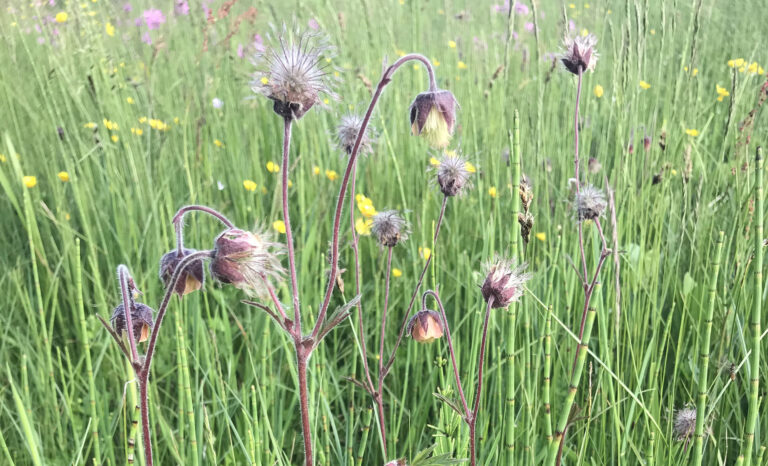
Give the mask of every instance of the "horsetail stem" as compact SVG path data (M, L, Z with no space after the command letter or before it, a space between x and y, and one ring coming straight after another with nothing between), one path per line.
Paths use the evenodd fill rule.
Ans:
M372 418L373 411L370 405L365 408L365 413L363 419L362 435L358 449L356 461L356 465L358 466L362 465L364 455L370 430Z
M136 436L138 429L140 413L140 408L138 404L135 407L132 419L127 442L127 448L126 461L128 465L133 465L135 462L135 452Z
M545 360L544 371L543 396L545 415L545 424L547 444L551 445L553 439L551 413L550 397L551 367L551 325L553 306L549 305L545 329L544 348L544 356Z
M196 431L196 424L191 391L190 373L186 353L184 332L184 328L181 315L181 310L174 313L177 330L177 346L181 348L181 366L183 378L183 388L184 394L183 401L179 403L185 406L186 414L189 426L189 445L192 451L192 460L190 464L195 465L199 465L198 453L198 445Z
M717 241L714 261L711 265L711 278L708 296L709 306L705 322L704 337L703 343L700 348L701 354L700 353L699 389L695 434L696 440L695 465L702 465L704 428L706 401L707 397L708 369L710 348L710 341L715 303L718 276L719 272L721 255L723 244L724 232L720 231Z

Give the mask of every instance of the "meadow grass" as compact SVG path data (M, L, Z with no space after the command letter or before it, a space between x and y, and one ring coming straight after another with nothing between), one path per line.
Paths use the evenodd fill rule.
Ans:
M95 316L109 317L120 299L114 268L128 264L146 303L156 307L164 292L157 276L159 258L174 246L173 213L186 203L211 205L244 228L281 221L280 176L266 167L280 161L283 126L266 99L255 97L249 87L253 34L267 35L270 24L315 22L337 48L338 92L342 98L294 123L290 195L305 329L312 325L323 296L335 198L346 162L331 142L335 126L346 111L364 112L383 67L405 52L420 52L432 60L439 86L452 91L461 105L453 144L477 167L468 195L450 201L437 245L431 242L443 197L427 170L436 152L409 132L408 105L427 85L424 67L406 65L387 89L371 120L379 135L373 154L358 161L356 192L366 194L377 208L403 210L413 230L408 241L393 250L388 330L384 353L390 351L428 248L435 252L423 289L438 289L445 304L462 381L470 394L475 386L485 305L478 287L484 279L481 264L497 253L515 253L533 275L521 302L491 313L477 440L479 464L543 464L558 424L568 424L563 464L685 464L702 450L702 464L763 463L768 414L763 398L767 360L751 317L764 298L761 273L763 204L756 199L755 151L768 137L764 118L767 14L761 2L669 1L524 2L529 12L509 15L488 1L210 2L210 17L195 3L188 15L173 15L173 1L133 1L128 13L122 1L59 1L6 5L0 13L0 97L3 118L0 127L0 297L0 464L125 464L135 438L135 458L143 458L132 370ZM158 464L301 464L303 452L292 343L264 314L239 302L246 296L208 281L203 292L172 300L149 384L155 455ZM355 317L331 332L308 363L316 464L378 464L423 452L468 458L468 429L442 398L458 398L445 339L425 346L406 338L387 378L384 395L389 457L385 459L370 396L346 379L363 377ZM575 79L552 62L564 36L584 31L597 35L600 58L594 73L585 74L580 113L582 180L614 192L616 219L602 219L611 250L592 300L594 323L572 412L563 413L585 297L572 263L579 262L578 236L570 207ZM360 237L364 325L371 367L378 366L377 341L385 291L386 254L371 237ZM529 244L519 244L517 177L506 157L520 151L521 171L532 182L535 223ZM221 227L204 216L188 216L186 244L206 250ZM349 235L342 235L341 254L346 293L334 296L332 307L354 298ZM684 439L675 430L675 411L698 404L703 421ZM594 224L584 224L586 259L591 271L599 259L601 243ZM148 8L160 8L168 21L152 31L133 22ZM519 147L514 147L514 111L519 111ZM586 170L589 157L603 165L596 174ZM290 288L277 290L284 302L290 302Z

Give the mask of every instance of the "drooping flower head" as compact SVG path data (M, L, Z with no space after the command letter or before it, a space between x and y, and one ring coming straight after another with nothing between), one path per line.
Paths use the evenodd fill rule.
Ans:
M186 266L176 284L174 292L182 296L202 288L204 281L204 269L202 260L195 260ZM171 285L171 281L179 263L187 256L198 251L192 249L184 248L182 253L175 249L163 255L160 261L159 272L159 276L161 280L166 288Z
M385 247L393 247L406 240L409 234L409 229L406 221L397 210L388 210L379 213L373 217L371 231L381 245Z
M153 316L153 310L148 306L142 303L132 302L131 317L134 337L140 342L147 340L154 325ZM114 310L110 320L112 326L117 335L121 337L125 334L127 337L127 327L124 304L119 304Z
M341 118L336 130L335 138L337 146L347 155L351 154L358 136L364 118L355 113L349 113ZM375 139L374 131L369 124L365 132L362 136L358 150L358 154L363 155L371 153L373 149L372 145Z
M430 343L443 336L444 330L440 314L432 310L425 309L416 313L409 321L407 325L407 333L416 341L422 343Z
M284 27L272 40L273 45L255 57L254 64L257 68L251 83L252 90L265 96L274 101L274 112L287 119L299 119L317 103L322 103L321 94L336 98L331 88L331 79L327 58L331 58L332 49L321 34L313 31L309 32Z
M515 265L513 260L496 257L486 265L486 278L481 287L482 295L486 302L493 298L492 308L505 308L514 301L518 301L522 295L525 282L532 278L530 274L523 272L528 264Z
M567 37L564 42L564 51L560 54L559 58L566 70L574 74L579 74L579 69L583 74L587 71L593 71L599 58L595 48L598 39L591 33L586 36Z
M603 191L591 185L588 185L581 188L575 196L573 203L574 217L577 222L581 222L585 220L595 220L603 214L607 206L607 202Z
M466 188L471 186L469 179L471 172L467 160L454 152L449 154L444 154L434 167L437 184L444 195L452 197L462 195Z
M284 271L277 256L282 252L282 245L270 241L269 234L265 231L250 232L234 228L223 231L215 240L214 253L210 265L210 272L213 277L223 283L231 284L251 295L268 296L266 281L281 281Z
M423 136L432 147L438 149L443 149L449 145L454 131L457 101L450 91L437 89L421 93L415 98L410 107L410 121L413 134Z

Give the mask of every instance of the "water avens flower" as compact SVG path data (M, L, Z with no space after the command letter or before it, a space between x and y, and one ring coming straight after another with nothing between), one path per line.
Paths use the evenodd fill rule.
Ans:
M454 132L456 108L457 101L452 93L446 90L435 90L421 93L415 98L410 107L410 121L413 134L423 136L431 146L437 149L442 149L448 146Z
M333 93L326 58L330 55L331 49L321 34L288 29L284 25L274 45L258 55L254 61L257 68L250 85L253 91L261 94L274 101L273 110L285 119L299 119L316 104L322 102L321 95L336 97Z
M371 228L371 232L380 244L385 247L393 247L406 240L409 234L408 226L406 221L397 210L389 210L381 212L374 216Z
M420 343L430 343L443 336L444 330L440 314L432 310L424 309L415 314L409 321L407 325L407 332L414 340Z
M467 162L463 157L457 156L444 155L439 161L438 165L434 169L437 175L437 183L442 193L447 196L457 196L462 194L466 188L470 187L469 179L470 173L467 167Z
M342 117L336 129L336 144L345 154L350 155L352 152L360 130L362 125L363 119L359 114L351 113ZM358 154L363 155L372 153L372 144L374 141L373 132L369 124L359 143Z
M526 281L530 279L531 275L523 272L528 264L523 264L516 266L512 260L501 258L496 258L486 265L486 278L481 287L481 291L484 299L488 302L490 298L493 298L492 308L505 308L514 301L518 301L523 293L523 287Z
M595 220L603 214L607 206L607 202L603 191L590 185L581 188L575 196L573 204L575 220L581 222L585 220Z
M183 296L194 291L201 289L204 283L204 269L202 260L196 260L189 264L182 272L180 278L177 282L173 291L180 296ZM184 248L182 252L175 249L163 255L160 261L159 272L160 279L166 288L171 286L171 281L179 263L187 256L198 251L192 249Z
M139 343L149 339L149 334L154 325L153 316L153 310L148 306L142 303L133 303L131 311L131 319L133 327L133 334ZM114 310L110 320L111 325L118 336L127 335L127 327L125 315L124 304L119 304Z
M573 38L566 38L564 42L564 51L560 54L559 58L566 70L574 74L579 74L579 70L583 73L587 71L594 71L598 59L598 55L595 49L597 38L591 34L584 36L577 36Z
M215 240L213 259L210 264L210 271L213 277L223 283L231 284L249 294L259 296L268 296L268 290L265 282L272 280L281 281L284 271L277 256L282 252L282 245L270 241L269 235L264 231L251 232L232 228L221 233Z

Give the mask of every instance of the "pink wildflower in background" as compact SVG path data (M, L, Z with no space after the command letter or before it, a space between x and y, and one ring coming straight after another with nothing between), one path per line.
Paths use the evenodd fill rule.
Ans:
M163 14L161 10L157 9L150 9L144 11L142 16L144 21L149 30L157 29L163 24L165 23L166 19Z
M189 15L190 10L187 0L176 0L174 6L174 14L178 16L184 16Z

